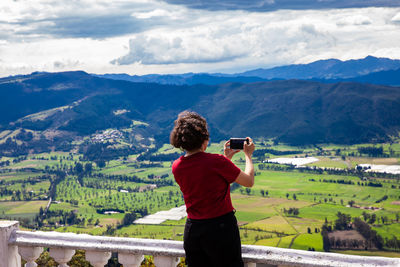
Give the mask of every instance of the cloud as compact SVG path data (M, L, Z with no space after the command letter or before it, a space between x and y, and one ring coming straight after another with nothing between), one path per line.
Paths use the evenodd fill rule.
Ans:
M391 21L395 23L400 23L400 12L398 13L394 16L391 18Z
M335 58L344 60L372 55L383 57L400 58L399 42L400 8L381 7L336 9L332 8L322 8L346 3L350 6L362 2L351 0L347 1L315 0L296 1L292 0L240 1L236 0L208 1L188 1L168 0L181 4L175 5L159 0L92 0L64 1L42 0L28 1L0 0L0 75L17 74L38 71L83 70L94 73L123 72L133 74L199 72L238 72L255 68L297 63L306 63L320 59ZM364 5L387 2L364 0ZM271 11L285 6L294 8ZM192 9L190 5L197 5L199 9ZM307 9L316 3L316 9Z
M149 0L130 1L126 0L112 1L99 0L65 1L50 1L46 0L34 1L21 1L3 0L0 4L0 31L8 33L7 37L16 39L41 38L48 36L58 38L72 37L73 38L92 38L97 39L106 38L128 34L143 32L157 26L164 25L168 23L165 17L165 13L160 12L164 6L168 5ZM132 16L132 14L140 14L151 13L156 7L160 7L158 13L154 13L154 16ZM157 19L153 18L157 15Z
M395 29L387 22L393 15L393 10L388 8L370 8L366 9L323 10L319 11L310 10L306 11L285 10L267 13L236 11L202 12L202 16L198 17L192 14L189 27L183 26L166 30L157 29L142 33L129 40L128 52L110 62L115 65L174 65L183 64L192 67L213 63L213 67L220 67L223 62L232 69L237 68L268 67L284 64L305 63L324 58L334 58L345 59L361 57L380 52L389 51L391 47L396 47L400 37L395 37ZM381 36L392 36L389 40ZM393 54L385 56L393 57Z
M128 65L134 63L140 63L145 65L158 64L169 64L192 63L212 63L232 60L238 57L243 56L240 52L226 44L222 44L219 40L214 40L210 39L206 40L200 36L188 36L184 39L177 37L162 36L162 37L140 35L129 41L129 53L110 62L113 64L122 65Z
M210 10L244 10L260 12L269 11L274 11L282 9L305 10L314 9L312 10L323 9L352 8L375 7L399 7L400 5L399 1L385 0L300 0L272 0L268 1L262 0L249 0L245 1L241 0L222 0L218 1L210 0L199 0L195 1L177 0L166 0L167 3L184 5L190 8Z
M57 69L62 70L66 68L74 68L82 64L78 61L80 60L74 60L76 61L65 59L67 60L63 59L65 60L58 60L53 63L54 68Z
M32 35L47 35L59 38L93 38L98 39L118 36L126 34L142 32L149 29L155 25L154 21L149 21L137 19L128 15L125 16L117 14L111 14L113 15L108 15L96 16L98 15L83 17L75 16L65 17L54 19L48 19L40 21L29 21L18 24L22 26L30 25L30 29L24 29L16 31L16 34L21 36Z
M362 15L349 15L351 16L343 17L345 18L338 20L336 24L339 26L350 25L368 25L372 23L372 21L368 16Z
M139 12L135 12L131 15L139 19L162 18L162 17L167 18L178 19L181 14L182 14L181 10L172 10L160 9L159 8L149 11Z

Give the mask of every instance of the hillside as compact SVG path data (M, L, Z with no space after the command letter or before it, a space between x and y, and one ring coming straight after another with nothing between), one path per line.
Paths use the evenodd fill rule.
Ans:
M172 123L178 113L186 109L198 111L208 119L210 125L212 139L216 141L231 136L245 136L275 138L291 144L338 143L349 143L372 142L387 140L389 135L396 135L400 129L400 88L393 87L345 82L330 84L308 81L295 80L248 83L231 83L219 85L197 85L189 86L165 85L146 83L138 83L100 78L81 72L67 72L63 73L39 73L0 80L0 98L1 126L3 130L23 129L47 133L51 132L62 140L63 136L82 137L110 128L130 128L137 121L144 123L148 126L136 127L142 137L156 137L157 141L167 142Z
M382 71L370 73L366 75L359 76L351 78L343 79L337 80L339 79L319 80L321 81L334 83L342 81L350 81L364 83L376 84L385 85L396 86L400 86L400 67L399 69Z
M259 77L243 76L239 76L219 74L211 74L205 73L201 74L191 73L184 74L169 74L165 75L153 74L145 75L141 76L135 75L132 76L127 74L113 74L95 75L98 77L117 80L122 80L140 83L156 83L163 84L186 85L193 85L197 84L212 85L235 82L246 83L262 81L266 81L267 80Z

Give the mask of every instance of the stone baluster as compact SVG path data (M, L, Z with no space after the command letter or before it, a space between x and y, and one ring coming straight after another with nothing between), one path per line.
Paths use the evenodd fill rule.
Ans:
M86 260L90 262L94 267L104 267L105 263L106 265L108 261L111 256L111 252L93 251L86 251Z
M142 255L134 254L122 253L118 253L118 261L125 267L139 267L144 258L144 256Z
M9 245L9 240L15 238L15 232L19 227L19 223L16 221L0 221L0 267L21 267L21 258L18 252L18 247L15 245Z
M50 251L50 256L58 263L59 263L58 267L68 267L67 262L69 262L75 253L75 250L71 249L55 248L51 248Z
M19 246L18 249L18 251L22 258L27 262L25 265L25 267L36 267L37 265L35 262L35 261L40 255L43 251L43 247L33 247L23 246Z
M179 258L178 257L174 257L157 255L158 256L154 256L154 263L156 267L176 267L179 262Z

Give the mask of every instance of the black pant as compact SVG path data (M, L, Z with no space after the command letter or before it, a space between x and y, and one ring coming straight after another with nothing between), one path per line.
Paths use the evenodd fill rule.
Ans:
M186 255L186 262L189 267L210 267L214 266L219 267L243 267L244 265L241 254L241 242L236 218L233 211L220 217L210 219L200 220L187 219L184 234L184 247Z

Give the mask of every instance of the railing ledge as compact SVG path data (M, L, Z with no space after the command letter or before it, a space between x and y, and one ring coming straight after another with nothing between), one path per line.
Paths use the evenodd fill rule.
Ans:
M149 239L95 236L84 234L65 233L53 232L44 232L40 231L32 232L16 230L12 233L7 244L11 246L38 247L60 248L67 249L80 249L88 251L111 252L118 252L122 254L152 255L156 256L179 257L185 257L183 242L179 241ZM261 246L249 245L242 245L242 255L245 262L250 263L260 263L278 266L380 266L400 266L400 259L395 258L377 257L368 257L333 253L317 252Z
M85 234L50 232L34 231L36 232L20 231L14 231L16 232L10 236L9 244L21 246L33 246L55 248L60 248L77 249L97 251L108 251L126 253L130 253L148 255L161 255L179 257L184 257L185 254L183 249L182 242L178 241L149 239L129 238L116 237L96 236Z
M292 249L279 248L263 246L249 245L242 245L242 255L244 260L257 263L267 263L273 265L298 266L374 266L400 266L400 258L393 258L370 256L366 256L348 255L336 253L308 251Z

